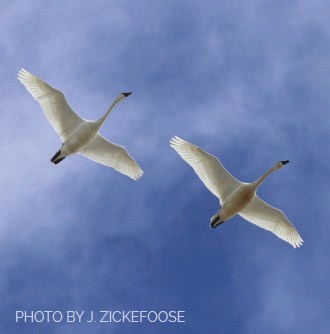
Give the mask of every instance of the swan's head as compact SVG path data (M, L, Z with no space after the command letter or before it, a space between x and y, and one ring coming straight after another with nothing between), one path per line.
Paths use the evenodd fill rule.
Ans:
M288 163L289 163L289 160L283 160L285 161L280 161L275 165L276 169L280 169L281 168Z
M133 93L129 92L123 92L121 93L120 93L116 99L115 98L114 104L116 104L121 101Z
M117 99L118 101L118 102L124 99L133 93L129 92L124 92L120 94Z

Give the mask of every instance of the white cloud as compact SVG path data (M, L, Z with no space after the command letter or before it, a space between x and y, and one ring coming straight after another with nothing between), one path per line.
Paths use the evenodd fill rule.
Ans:
M224 253L222 260L231 264L233 257L238 263L227 267L233 280L229 288L249 297L249 288L255 293L256 314L249 312L250 319L241 311L248 330L252 331L260 324L265 330L274 324L278 330L301 330L314 322L323 305L327 305L327 291L308 291L309 284L322 282L327 274L326 263L329 208L324 205L328 197L325 182L330 166L326 160L329 122L326 115L329 105L328 55L330 47L327 41L330 30L325 2L299 2L274 7L261 1L251 2L248 7L230 2L190 3L163 2L151 5L147 2L120 2L97 1L82 5L78 2L46 4L42 1L17 2L4 5L0 29L0 46L3 51L0 87L2 91L2 176L0 247L7 255L2 262L2 281L8 284L17 280L27 287L11 291L16 303L25 303L38 289L32 278L34 272L59 273L55 279L41 277L38 282L51 290L59 281L71 303L85 305L93 294L93 303L108 301L99 294L109 280L114 284L107 289L109 303L120 303L116 287L122 292L128 276L135 277L131 285L140 292L128 291L129 296L142 296L147 281L153 279L159 261L166 260L166 249L177 247L185 233L194 238L205 238L206 245ZM283 209L298 227L306 241L302 249L295 252L267 232L254 229L237 218L216 237L193 234L209 222L200 222L216 203L191 171L168 146L171 135L178 135L201 146L219 157L233 174L242 180L252 181L279 159L290 159L293 163L270 179L259 192L270 203ZM145 170L144 178L136 184L113 171L78 157L72 157L55 167L48 160L58 148L60 141L47 122L38 105L15 78L21 65L64 92L70 104L85 117L92 119L100 116L120 90L133 90L133 95L113 111L102 132L108 138L127 147ZM211 300L216 306L223 291L220 285ZM170 300L185 301L181 294L172 290ZM247 264L259 269L257 279ZM28 275L24 283L19 270ZM198 226L189 224L198 219ZM204 261L216 261L215 256ZM328 321L322 317L323 327ZM45 302L41 293L38 300ZM128 252L127 267L124 260Z

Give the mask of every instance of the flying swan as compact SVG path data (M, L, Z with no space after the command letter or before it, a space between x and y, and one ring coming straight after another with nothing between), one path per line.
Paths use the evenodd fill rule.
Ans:
M67 102L64 94L60 91L52 87L42 80L22 68L18 73L18 79L25 87L34 99L38 101L48 120L63 141L61 148L55 154L50 161L57 164L67 157L75 153L79 153L88 158L106 166L111 167L134 180L138 180L143 174L143 172L137 163L128 153L124 147L115 144L109 141L99 134L99 130L116 104L124 99L132 93L122 93L116 98L107 111L101 118L95 121L89 121L82 118L74 112Z
M239 181L227 171L216 157L201 149L201 148L175 136L170 140L170 146L193 168L195 172L208 189L220 200L221 209L211 218L211 227L215 228L227 220L238 214L250 222L262 228L272 232L281 239L289 243L295 248L299 247L303 244L303 240L296 229L291 223L282 211L271 206L259 198L256 194L257 189L264 180L273 172L281 168L290 161L287 160L278 162L267 172L254 182L250 183L244 183Z

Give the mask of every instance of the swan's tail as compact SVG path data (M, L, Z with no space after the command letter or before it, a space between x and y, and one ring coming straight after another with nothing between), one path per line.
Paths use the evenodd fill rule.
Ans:
M215 228L224 222L223 220L222 222L218 213L212 217L211 220L211 227L214 228Z
M55 164L57 164L66 158L64 157L60 157L61 153L61 150L57 151L53 157L52 157L50 161L54 163Z

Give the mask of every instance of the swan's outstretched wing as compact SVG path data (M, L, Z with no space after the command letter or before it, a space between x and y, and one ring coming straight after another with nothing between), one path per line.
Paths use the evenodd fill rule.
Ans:
M264 229L268 230L272 232L278 237L283 240L289 243L295 248L302 246L303 240L296 229L281 210L275 208L271 206L262 200L256 195L253 199L239 214L248 221Z
M81 150L80 153L86 157L101 164L108 166L113 168L119 172L126 175L134 180L138 180L143 174L142 170L137 163L128 153L124 147L115 144L110 142L100 135L97 135L95 139Z
M236 187L240 185L240 182L227 171L216 157L203 150L199 147L188 142L176 136L170 140L170 145L194 170L205 185L213 194L219 198L221 203Z
M18 79L25 87L34 98L38 101L44 112L49 122L60 136L63 141L67 138L76 127L84 121L84 120L75 113L66 101L64 94L60 91L52 87L42 80L38 78L22 68L18 73Z

